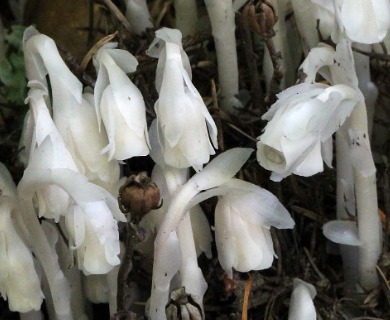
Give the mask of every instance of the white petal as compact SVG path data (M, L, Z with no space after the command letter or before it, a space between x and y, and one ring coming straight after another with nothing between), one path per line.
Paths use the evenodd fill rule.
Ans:
M205 190L219 185L225 182L235 175L242 166L247 160L254 149L246 148L233 148L229 150L222 153L215 158L200 172L199 172L194 176L190 179L197 185L198 190Z
M233 232L234 221L232 221L232 216L231 209L227 202L223 201L223 199L220 199L217 204L215 211L215 239L218 252L218 258L222 267L225 271L230 279L232 276L232 269L235 263L236 241L236 236Z
M336 243L343 244L343 245L360 246L361 242L358 235L358 228L355 222L351 221L342 221L339 220L335 221L331 221L324 224L323 228L323 232L326 238Z
M295 278L293 282L294 288L291 297L289 311L288 320L317 320L316 311L312 299L315 297L316 293L314 286L299 279Z
M344 0L341 9L341 21L346 30L346 33L351 40L367 44L380 42L386 36L387 30L390 26L390 6L388 0ZM372 18L367 19L367 15Z
M224 185L231 190L224 196L229 198L232 209L245 220L255 225L260 225L266 228L273 226L279 229L289 229L293 228L295 224L289 213L275 196L265 189L253 184L237 179L232 179Z
M209 223L201 207L198 205L193 207L190 211L190 215L191 223L193 229L194 239L197 251L198 257L203 251L209 259L212 257L211 247L212 237Z

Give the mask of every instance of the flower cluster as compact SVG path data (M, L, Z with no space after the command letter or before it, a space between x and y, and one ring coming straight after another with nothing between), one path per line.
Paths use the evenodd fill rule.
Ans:
M252 148L233 148L214 156L218 148L217 127L201 95L193 84L190 59L183 47L181 31L164 27L158 30L146 53L151 58L157 59L155 86L159 98L154 103L155 119L148 124L143 96L129 74L136 72L139 61L130 53L103 39L90 52L97 79L92 88L85 87L65 63L53 40L31 27L24 32L23 47L29 90L25 101L29 108L25 118L20 144L19 160L26 167L17 187L4 165L0 164L0 291L12 310L20 312L39 311L45 297L50 319L85 319L84 295L94 302L109 302L111 315L132 303L128 286L132 250L140 250L153 264L151 293L146 312L151 319L168 319L177 306L168 306L170 300L177 304L178 297L186 300L180 308L183 318L204 318L203 298L208 286L197 260L200 254L212 259L212 242L214 238L219 263L227 277L233 278L235 272L269 269L276 257L270 228L293 229L295 222L278 198L260 186L235 178L253 152ZM290 28L288 1L248 3L244 9L242 22L244 31L256 30L265 40L264 78L267 95L264 101L271 101L276 90L283 89L298 78L296 84L276 94L276 101L262 117L267 123L257 141L256 157L259 164L271 172L270 179L278 182L292 174L307 177L324 171L323 161L332 168L334 136L336 132L338 220L324 224L324 235L336 243L357 247L350 254L359 264L357 270L360 287L371 291L378 283L375 268L380 252L380 233L375 184L375 166L371 154L365 104L375 105L378 90L369 78L369 59L352 52L352 41L367 47L384 39L390 26L390 5L388 0L293 0L292 7L299 32ZM223 1L219 4L206 0L218 60L220 113L231 115L244 105L238 95L239 79L235 39L234 8L238 9L245 1ZM315 319L315 287L301 280L294 279L288 319ZM128 0L126 29L141 37L153 25L146 0ZM122 178L124 160L149 155L155 163L151 179L144 172ZM194 31L194 20L183 21L183 8L175 1L177 23L188 35ZM213 218L207 217L199 203L213 197L217 198ZM261 86L259 78L253 75L253 100L261 96L254 93ZM357 216L358 222L346 221L343 210ZM138 244L130 232L144 228ZM121 244L120 222L127 223L122 235L130 237ZM321 37L334 40L335 47L319 43ZM302 56L302 49L306 56L295 76L295 71ZM188 7L196 8L196 1L188 1ZM291 43L301 38L302 47ZM264 105L260 101L252 101L253 105Z

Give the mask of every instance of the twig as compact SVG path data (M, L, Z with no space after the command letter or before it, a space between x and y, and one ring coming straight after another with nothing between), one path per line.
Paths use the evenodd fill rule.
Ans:
M253 281L252 275L249 272L249 277L246 282L245 285L244 297L243 301L242 314L242 320L247 320L248 318L248 309L249 297Z
M104 45L113 39L118 33L119 32L113 32L115 33L106 36L101 39L96 43L91 48L84 57L78 69L78 72L82 74L85 70L89 62L94 54Z
M352 46L352 50L356 52L361 53L361 54L369 56L371 58L377 59L379 60L390 61L390 55L386 54L384 54L373 52L369 52L353 47Z
M131 33L131 27L129 23L126 18L116 5L110 0L101 0L106 6L109 10L117 19L125 28L129 33L130 35Z
M119 269L118 274L117 283L118 281L117 304L117 308L118 312L125 311L126 306L128 301L126 301L126 295L128 288L127 280L132 267L132 257L134 249L134 246L142 240L140 236L138 226L134 225L136 224L129 223L127 229L126 249L124 257Z
M322 282L324 282L328 283L329 281L320 271L316 265L309 252L307 248L305 246L303 249L310 263L314 270L320 278Z

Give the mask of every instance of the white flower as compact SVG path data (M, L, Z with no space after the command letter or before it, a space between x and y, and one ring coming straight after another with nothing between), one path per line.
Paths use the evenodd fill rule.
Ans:
M382 41L385 37L390 25L390 4L388 0L334 0L336 16L340 27L352 41L368 44L376 43Z
M0 199L0 292L4 299L8 300L9 306L11 311L26 312L33 310L40 310L43 299L43 294L40 287L40 282L34 267L33 257L31 252L20 237L14 225L12 216L19 210L17 202L16 188L9 173L3 164L0 163L0 188L2 192Z
M157 138L162 148L165 162L169 165L178 168L192 167L198 171L202 169L203 164L208 162L211 155L215 153L213 147L217 148L217 131L216 126L205 105L199 93L191 82L191 72L188 58L182 48L180 31L166 28L162 28L156 32L156 37L147 52L150 56L159 58L156 76L156 87L159 94L159 98L154 105L157 116Z
M313 302L313 300L316 294L316 290L314 286L299 279L295 278L293 281L293 286L294 288L291 297L289 311L288 320L317 320L316 311Z
M270 232L270 227L273 226L279 229L293 228L295 223L288 212L275 196L266 190L253 184L235 179L233 179L220 187L226 190L224 194L218 198L218 202L215 211L215 235L219 261L229 277L232 277L232 268L241 272L247 272L251 270L260 270L269 268L272 264L275 253L274 254L273 244Z
M30 113L27 115L28 119L26 122L32 128L27 130L20 144L25 146L28 153L28 165L31 171L36 167L42 167L42 165L51 168L67 168L77 171L77 167L72 157L61 136L53 122L46 104L45 99L48 93L45 87L38 80L29 82L30 89L26 101L30 103ZM47 185L36 191L36 194L40 217L52 218L58 223L60 215L64 215L67 209L69 201L69 196L62 189L55 185ZM52 149L49 155L36 150L44 143L45 140L50 140Z
M271 179L278 182L292 173L307 177L323 171L323 157L327 164L331 167L332 152L330 136L341 126L357 104L361 101L361 94L349 86L343 85L328 86L320 84L307 84L303 83L289 88L278 95L278 100L262 118L269 121L257 144L257 158L261 166L272 171Z
M101 152L109 152L109 159L123 160L136 156L146 156L149 152L145 107L144 101L140 91L131 81L126 74L135 71L138 64L137 60L127 51L113 48L117 45L113 43L109 43L99 49L93 60L98 74L94 91L95 103L99 124L102 119L107 132L109 143Z
M159 228L155 243L155 250L153 270L152 289L150 301L150 315L152 319L166 319L165 312L165 307L168 301L170 283L175 274L183 267L181 259L188 256L187 252L181 252L189 249L181 244L187 241L180 242L177 234L182 223L186 219L186 215L189 209L200 201L191 202L202 191L215 188L229 180L241 167L249 157L253 150L244 148L235 148L227 151L219 155L215 158L201 171L197 173L184 184L175 194L171 200L164 218ZM187 274L183 275L194 287L186 288L186 292L195 293L199 299L205 291L205 283L196 261L196 252L185 264L184 268ZM207 191L200 194L204 195Z
M52 92L53 120L79 170L91 180L100 180L106 183L113 183L112 180L119 180L119 166L116 162L108 161L107 156L100 153L107 144L108 140L104 129L100 133L93 105L93 99L89 93L82 94L82 84L69 70L59 54L54 41L50 38L38 32L31 26L24 33L24 46L27 76L30 81L31 88L28 101L32 104L36 101L41 104L47 104L50 110L50 105L48 97L48 87L45 76L49 76ZM42 126L35 129L35 133L43 137L49 131ZM31 121L27 120L26 135L33 133ZM34 88L45 92L35 92ZM41 82L41 87L37 84Z
M109 272L115 265L120 263L118 256L120 249L117 221L127 221L119 210L116 199L104 189L89 182L85 176L74 170L65 167L55 166L54 162L55 156L55 147L52 141L48 136L32 155L31 164L27 168L18 187L20 197L27 206L31 207L31 203L35 193L49 186L55 186L66 194L69 198L69 204L66 212L62 213L65 217L73 249L77 249L79 268L87 274L92 273L96 274Z

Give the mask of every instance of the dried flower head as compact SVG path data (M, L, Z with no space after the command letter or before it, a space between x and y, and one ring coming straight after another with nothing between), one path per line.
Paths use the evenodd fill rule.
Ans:
M146 172L141 172L138 174L129 176L124 184L119 189L118 201L121 211L125 213L132 212L132 219L138 219L152 210L160 208L162 204L160 197L160 192L157 186L148 176Z

